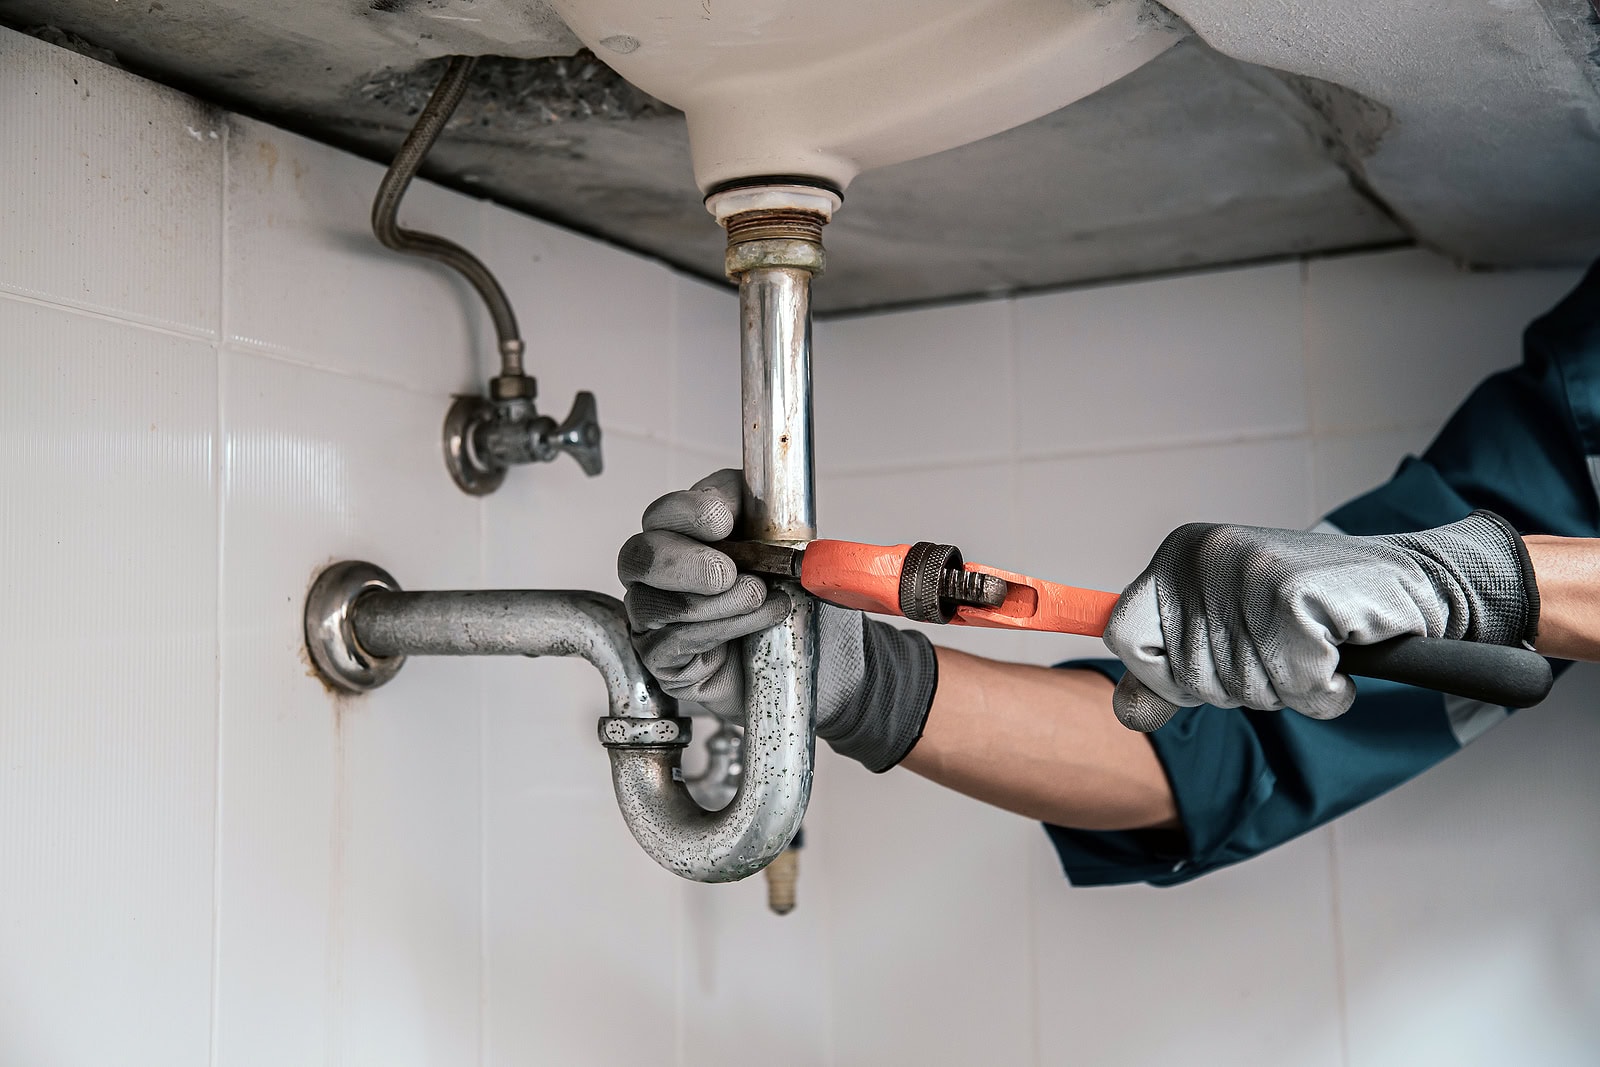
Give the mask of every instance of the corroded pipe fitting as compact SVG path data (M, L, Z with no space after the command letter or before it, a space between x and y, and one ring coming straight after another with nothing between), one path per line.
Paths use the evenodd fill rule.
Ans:
M797 885L799 869L799 849L790 846L777 856L765 869L769 910L778 915L785 915L793 911L797 902Z
M825 256L821 241L821 230L826 221L821 215L805 210L781 208L746 211L729 217L723 222L727 232L727 249L725 257L725 273L734 280L751 270L763 267L789 267L820 275L825 268Z
M767 185L750 185L718 191L707 198L707 207L727 231L726 273L734 281L749 271L761 267L794 268L820 275L826 266L822 243L822 229L842 202L840 196L830 188L815 185L774 183Z

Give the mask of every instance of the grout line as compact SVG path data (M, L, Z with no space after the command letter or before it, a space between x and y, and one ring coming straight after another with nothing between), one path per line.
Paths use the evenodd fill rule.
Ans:
M674 912L674 964L673 971L674 1033L674 1062L677 1067L688 1067L687 1047L688 995L686 974L688 969L688 919L689 895L688 886L681 882L673 888L678 899Z
M1041 1021L1041 987L1039 941L1039 895L1041 878L1038 869L1038 847L1028 847L1023 866L1023 876L1028 884L1025 899L1027 930L1026 944L1029 990L1028 995L1030 1051L1031 1060L1035 1067L1043 1067Z
M679 285L676 279L668 279L668 307L667 314L670 343L670 357L667 395L668 403L667 439L674 444L681 444L682 426L680 407L680 383L683 356L680 317Z
M1326 515L1319 501L1321 490L1319 482L1319 474L1321 467L1315 439L1308 439L1303 459L1304 467L1303 489L1306 495L1303 500L1307 509L1300 514L1306 530L1321 523ZM1329 511L1342 505L1334 505Z
M1331 441L1350 440L1377 435L1413 430L1436 432L1450 416L1446 414L1426 417L1417 417L1382 423L1366 424L1346 424L1313 431L1311 437L1318 441Z
M1305 456L1305 487L1307 494L1307 510L1300 516L1307 527L1316 525L1321 518L1322 480L1320 476L1323 465L1318 444L1319 439L1315 431L1315 415L1312 357L1312 307L1310 262L1303 257L1299 262L1298 278L1300 359L1302 367L1302 405L1305 424L1312 430Z
M1010 438L1011 454L1007 467L1008 499L1008 551L1011 559L1022 559L1025 540L1023 526L1022 475L1020 421L1021 392L1020 373L1022 354L1020 323L1021 308L1017 300L1010 300L1007 319L1009 338L1008 349L1011 362L1012 392L1011 410L1012 422ZM1013 641L1007 657L1022 662L1020 633Z
M242 354L300 368L313 370L364 383L391 387L415 395L449 398L455 394L448 388L419 386L405 380L351 370L346 368L329 366L306 355L248 339L235 337L222 341L223 346Z
M1236 431L1232 433L1195 435L1121 444L1093 445L1044 450L1019 450L1018 459L1025 463L1154 453L1164 451L1230 447L1243 445L1304 440L1312 437L1308 426Z
M1342 1067L1350 1067L1348 992L1348 978L1342 915L1342 890L1338 864L1337 823L1328 825L1330 892L1330 919L1333 938L1337 1017Z
M1010 454L1006 475L1008 486L1008 550L1013 558L1019 558L1023 541L1021 493L1021 453L1020 432L1022 387L1020 377L1022 359L1019 300L1012 298L1007 300L1004 322L1007 357L1009 364L1009 413L1008 442ZM1042 1067L1041 992L1038 938L1039 920L1039 879L1036 872L1037 850L1031 847L1025 852L1022 873L1025 883L1024 895L1028 1038L1027 1044L1029 1061L1036 1067Z
M694 444L687 444L679 442L674 447L680 452L687 456L721 464L737 466L739 462L737 452L731 456L728 452ZM658 442L659 438L653 438L649 440ZM680 475L688 472L679 472Z
M488 1063L491 1053L490 1026L492 1003L489 954L491 919L490 873L489 868L491 718L489 710L487 665L480 664L477 672L479 736L478 767L479 906L478 937L477 1059L480 1067ZM476 503L478 574L478 588L489 588L489 497L480 497ZM476 242L482 254L488 255L491 206L479 197L475 202L477 226ZM477 380L484 378L483 355L484 347L480 345L470 365ZM527 330L521 330L526 344ZM508 275L502 270L502 280Z
M1020 306L1017 300L1009 299L1005 302L1003 324L1008 365L1008 410L1010 416L1007 429L1008 445L1011 458L1015 460L1020 452L1021 391L1020 374L1021 355L1020 346Z
M490 927L489 904L489 774L490 728L486 670L481 663L477 672L479 736L478 773L479 814L478 821L479 851L478 1010L477 1060L480 1066L487 1064L489 1055L489 1037L490 997L488 948ZM488 499L480 497L476 502L478 538L478 586L488 588Z
M341 379L394 390L413 396L438 400L442 404L448 404L455 394L435 388L413 386L400 381L330 367L237 341L213 343L218 349L232 351L244 356L329 375ZM603 431L607 437L620 438L646 445L671 445L670 441L656 432L643 431L627 426L606 426ZM706 456L716 456L715 452L686 445Z
M1312 315L1311 272L1309 259L1302 258L1299 265L1300 329L1300 357L1302 368L1303 394L1302 399L1304 420L1314 441L1320 436L1316 422L1314 404L1316 391L1312 339Z
M1311 440L1311 433L1304 427L1241 432L1221 435L1207 435L1103 446L1091 445L1053 450L1019 450L1013 457L1003 453L954 457L930 461L900 461L878 465L841 467L824 471L827 476L837 478L872 477L893 474L936 472L1003 465L1013 458L1020 464L1155 453L1166 451L1229 447L1239 445Z
M0 300L8 300L73 314L92 319L121 325L169 337L215 345L219 343L221 338L206 331L180 329L146 320L125 312L107 311L72 303L24 293L9 289L0 289Z
M823 820L813 818L813 824L821 832L810 839L802 853L802 879L806 878L806 864L810 863L811 877L803 885L815 887L806 891L808 901L815 901L818 935L814 942L818 952L822 998L821 1015L823 1067L836 1067L839 1058L837 1049L836 976L835 958L832 948L836 942L835 881L839 874L829 857L829 825ZM807 854L817 858L807 861Z
M212 344L215 389L214 406L215 417L212 476L215 495L214 533L216 598L215 603L215 693L213 771L214 780L213 803L212 937L210 971L211 980L208 1039L208 1063L215 1067L219 1060L220 976L223 867L222 862L223 802L223 652L225 641L226 488L227 426L225 371L222 338L226 336L229 280L228 195L229 123L221 122L220 227L218 270L220 274L217 340Z

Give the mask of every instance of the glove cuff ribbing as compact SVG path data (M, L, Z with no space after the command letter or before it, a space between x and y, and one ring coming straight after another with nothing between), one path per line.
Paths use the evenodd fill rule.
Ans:
M1514 557L1519 571L1523 596L1521 619L1512 623L1512 629L1519 634L1520 643L1531 649L1535 647L1537 641L1541 609L1541 604L1535 571L1526 544L1521 535L1505 518L1485 509L1479 509L1472 514L1486 519L1493 523L1505 538Z
M1490 644L1532 647L1537 636L1540 608L1538 591L1530 556L1519 532L1504 518L1482 508L1457 521L1436 528L1373 538L1409 552L1425 568L1451 612L1452 624L1442 636Z

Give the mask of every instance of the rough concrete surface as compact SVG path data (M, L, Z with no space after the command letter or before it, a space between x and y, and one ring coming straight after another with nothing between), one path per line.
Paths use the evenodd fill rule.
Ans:
M1414 0L1375 4L1354 0L1167 0L1198 35L1128 77L1053 115L970 146L863 175L828 233L830 272L817 286L820 311L852 310L1414 240L1478 266L1582 261L1600 251L1600 116L1595 56L1600 37L1590 0L1506 0L1470 5ZM0 20L275 123L383 159L398 145L437 74L437 57L458 52L489 55L425 170L434 178L717 277L722 241L693 188L682 116L620 80L587 52L541 0L0 0Z

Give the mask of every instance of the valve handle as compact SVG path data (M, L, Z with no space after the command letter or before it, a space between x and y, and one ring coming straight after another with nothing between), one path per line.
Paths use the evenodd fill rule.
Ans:
M583 471L590 477L599 475L603 471L602 432L598 417L596 401L593 392L581 391L576 394L571 410L556 431L555 442L560 449L573 456Z

